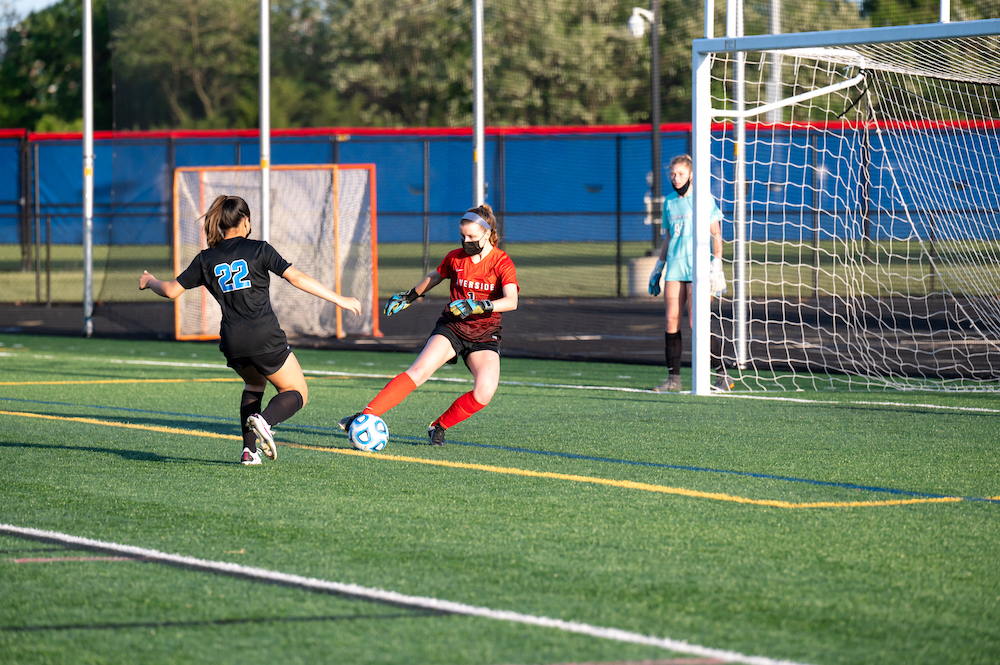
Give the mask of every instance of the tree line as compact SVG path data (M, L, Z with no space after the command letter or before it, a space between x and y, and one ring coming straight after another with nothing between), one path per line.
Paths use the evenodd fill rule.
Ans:
M271 121L273 127L346 126L468 126L472 124L472 73L471 4L470 0L275 0L271 1ZM252 0L93 0L95 129L250 128L258 126L258 1ZM646 123L650 113L650 38L633 39L625 26L635 3L618 0L486 0L484 22L486 122L490 125L574 125ZM0 15L0 126L46 131L79 130L82 126L82 0L63 0L27 17L13 17L5 3ZM937 0L807 0L784 2L781 28L786 32L936 21ZM661 99L664 122L690 120L691 78L691 40L702 35L702 5L688 0L661 0ZM770 1L750 0L745 5L746 34L768 32ZM977 18L991 13L988 0L960 0L952 3L955 18ZM716 26L725 26L725 3L717 2Z

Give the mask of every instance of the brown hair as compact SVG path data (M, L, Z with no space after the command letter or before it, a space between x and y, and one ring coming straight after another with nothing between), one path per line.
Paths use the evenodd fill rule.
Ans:
M250 218L250 211L247 203L241 197L221 195L216 198L203 216L206 241L209 247L212 247L223 239L226 231L239 226L244 218Z
M490 205L485 203L480 206L468 209L466 212L471 212L478 215L490 225L490 243L494 246L498 246L499 238L497 228L497 221ZM460 222L460 226L468 224L476 224L476 222L465 220Z

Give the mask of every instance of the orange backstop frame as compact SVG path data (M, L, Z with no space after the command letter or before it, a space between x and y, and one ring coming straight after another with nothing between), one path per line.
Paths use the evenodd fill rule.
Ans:
M370 191L372 271L372 337L382 337L378 324L379 315L377 229L377 202L375 164L303 164L299 165L273 165L269 169L281 171L308 170L327 170L331 171L334 202L334 220L335 232L339 228L338 187L337 173L341 170L367 170L369 174ZM179 174L186 172L233 171L260 171L260 166L207 166L203 167L178 167L174 169L173 188L173 264L175 277L181 273L186 266L181 266L178 249L180 242L180 218L178 202ZM179 341L211 341L220 339L219 334L181 334L180 327L179 299L174 299L174 327L175 339ZM336 337L342 338L347 335L343 332L341 307L336 308ZM335 256L336 269L334 290L339 296L341 286L339 257ZM205 213L203 178L199 175L199 203L201 214ZM204 304L211 296L202 285L201 300L204 320ZM205 243L202 230L202 244L204 248ZM339 242L335 247L339 250Z

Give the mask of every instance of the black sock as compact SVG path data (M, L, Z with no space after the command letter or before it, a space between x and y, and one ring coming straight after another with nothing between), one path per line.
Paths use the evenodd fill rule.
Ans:
M270 400L266 408L261 414L264 419L272 427L288 419L303 407L303 402L302 395L297 391L293 390L284 392L278 394Z
M249 448L252 452L256 452L256 436L252 429L247 426L246 421L249 416L260 413L264 391L258 392L244 390L241 397L240 414L240 423L244 447Z
M682 339L680 331L673 333L665 332L665 341L666 361L670 375L680 375L680 362L682 350Z

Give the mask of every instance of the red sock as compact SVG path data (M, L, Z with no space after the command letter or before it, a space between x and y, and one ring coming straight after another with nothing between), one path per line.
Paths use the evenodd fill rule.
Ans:
M450 407L438 418L436 422L446 429L451 427L468 418L486 406L478 402L471 391L456 399Z
M378 394L363 411L365 413L372 413L379 416L396 406L412 392L417 386L405 371L392 379Z

